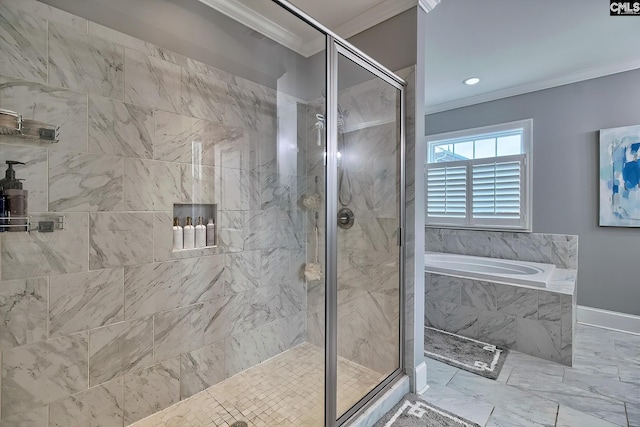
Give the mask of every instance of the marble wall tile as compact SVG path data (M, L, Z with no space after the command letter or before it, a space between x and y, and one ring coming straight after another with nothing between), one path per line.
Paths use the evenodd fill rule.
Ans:
M153 252L154 262L159 262L169 260L171 260L173 256L173 239L172 234L167 231L172 230L173 222L173 212L155 212L153 215Z
M222 183L222 170L216 167L210 167L193 164L181 164L182 186L183 191L187 194L188 202L199 203L219 203L224 206L224 203L221 202Z
M42 406L40 408L12 416L6 417L0 420L0 427L49 427L49 417L48 406Z
M427 227L425 230L425 251L440 252L444 252L441 232L441 229Z
M305 313L299 313L291 317L280 319L244 333L236 335L225 340L225 376L229 377L266 360L284 351L302 343L306 338L305 333L306 317Z
M558 322L561 318L561 303L562 295L557 293L549 292L540 290L538 293L538 320L544 320Z
M538 291L530 289L507 285L501 285L495 284L497 311L503 314L509 314L521 318L537 319L538 305Z
M496 287L493 283L476 280L462 279L461 296L461 305L476 308L487 311L497 311Z
M245 306L247 305L246 299L244 295L239 294L228 297L211 300L204 303L203 314L205 321L203 332L203 342L205 345L220 341L228 337L239 333L245 330L245 320L243 316Z
M2 414L3 418L31 410L81 391L88 388L88 359L87 355L88 333L80 333L74 335L30 344L25 346L7 350L3 352L2 369Z
M307 337L308 342L320 348L324 348L325 344L325 328L324 324L325 320L325 312L315 312L307 311L306 327L306 331Z
M480 310L478 324L479 328L478 339L482 341L496 345L504 346L508 348L515 348L516 344L516 317L511 315L506 315L489 311Z
M471 338L478 338L478 327L479 309L472 307L468 307L456 304L445 303L446 310L445 313L445 330L454 333Z
M578 257L578 236L574 235L550 235L552 247L551 248L551 263L556 265L558 268L571 269L577 269L578 265L577 263Z
M86 29L82 31L67 26L54 23L50 23L48 48L49 56L49 82L53 85L104 96L116 99L123 99L124 67L124 47L86 33Z
M222 111L222 123L233 127L237 127L254 130L261 132L267 132L276 129L277 123L276 119L277 109L276 91L265 86L237 77L235 79L237 84L229 84L227 87L227 104Z
M125 57L124 98L126 102L174 112L179 112L181 108L181 67L135 50L125 49Z
M546 235L533 233L502 233L502 239L492 240L491 252L491 256L495 258L512 259L518 259L524 261L528 261L546 263L550 263L551 259L551 242Z
M67 427L73 425L111 427L121 427L123 423L123 410L124 406L123 379L119 378L114 380L55 402L50 405L49 426L54 427Z
M260 286L272 286L285 283L289 281L290 250L279 248L264 249L260 253Z
M529 319L517 318L516 325L517 329L516 336L516 349L521 352L545 359L560 362L561 331L559 322L540 321Z
M426 273L425 276L426 299L457 304L461 304L461 290L463 286L463 282L466 286L468 280L457 277Z
M121 211L123 207L123 159L118 157L81 153L60 152L52 151L49 155L49 178L48 182L49 200L48 211Z
M89 120L88 147L89 152L149 159L153 158L153 142L154 124L153 109L129 104L116 100L90 95L88 107Z
M271 322L280 318L287 317L297 313L301 311L300 302L291 292L288 292L289 288L283 285L275 284L277 285L260 288L246 295L247 303L244 310L245 328L249 329L253 329L263 324Z
M214 255L210 256L187 259L181 261L181 285L183 297L180 305L186 305L218 298L224 296L225 290L225 269L226 267L224 255Z
M228 94L227 85L224 81L220 80L216 74L207 70L201 70L195 71L186 67L182 73L182 112L193 117L213 121L222 124L224 115L223 111L227 106Z
M178 402L180 398L180 358L173 358L143 370L124 376L124 383L124 424L128 425Z
M150 55L154 53L156 49L152 44L99 24L89 21L87 26L88 34L91 35L96 36L107 41L126 47L126 48L135 50L139 52L146 53Z
M54 337L71 334L82 331L95 328L124 320L123 269L112 269L60 275L50 277L49 298L49 336Z
M3 5L17 12L47 20L50 22L55 22L70 26L82 30L86 31L87 25L87 20L78 16L76 16L57 8L49 6L37 0L3 0Z
M447 303L427 299L425 302L425 326L430 326L439 329L445 330L446 326L445 322L446 308Z
M47 150L43 148L18 146L0 144L0 159L14 160L26 163L25 165L16 165L14 169L18 178L23 180L23 188L28 190L28 207L30 212L46 212L48 209L47 158ZM7 165L2 165L5 169ZM56 152L52 151L52 155Z
M124 158L124 209L133 211L172 210L174 203L187 203L190 199L190 189L185 187L182 166L176 163L172 163L132 158Z
M153 214L149 213L90 213L89 234L90 243L89 256L89 263L90 269L97 269L118 267L122 266L149 263L153 261Z
M51 274L58 274L78 272L87 270L88 234L88 215L84 213L65 213L66 230L52 233L4 233L1 249L2 269L2 280L9 280L21 278L45 276ZM42 215L46 217L53 215Z
M138 265L124 267L124 289L125 319L136 318L179 307L182 300L181 283L181 267L179 261Z
M223 208L228 211L236 211L238 210L245 211L250 209L251 193L257 191L256 183L252 182L250 173L248 171L224 168L221 169L220 192L220 203Z
M4 3L0 5L0 49L3 53L0 63L0 74L18 77L33 81L46 83L47 77L47 20L41 17L23 13Z
M144 368L153 364L153 350L154 328L153 318L149 316L145 318L127 321L93 330L90 331L89 354L89 373L90 387L113 379L124 374Z
M59 126L60 134L60 140L56 145L45 141L40 142L34 141L30 142L31 146L35 145L47 148L52 151L57 150L65 150L77 152L87 152L87 94L72 92L64 89L54 88L40 84L19 80L0 77L0 107L21 113L24 119L35 120ZM12 136L1 136L0 141L24 146L24 139Z
M573 308L572 297L568 296L562 296L561 303L561 362L566 365L573 366L573 346L575 330L576 317Z
M209 125L205 120L194 118L160 110L155 110L155 119L154 159L172 162L191 163L215 166L214 159L210 159L205 153L210 153L210 150L204 150L205 143L208 142L205 138L205 132ZM199 146L204 149L198 150Z
M0 327L0 351L47 339L48 277L0 282Z
M261 251L246 251L237 253L225 254L225 273L224 271L225 291L225 295L240 293L253 290L260 286Z
M205 310L204 303L194 305L169 311L154 314L155 327L154 332L154 353L156 361L162 361L199 348L203 346L205 322L207 321Z
M291 191L293 184L293 177L283 175L279 173L269 174L263 172L260 176L260 209L265 210L274 208L277 209L286 209L290 208L292 204Z
M235 252L242 252L244 245L244 229L246 221L247 212L237 211L218 211L216 229L217 233L216 237L217 239L216 243L224 253Z
M220 125L216 123L208 123L205 132L206 142L203 155L203 164L222 167L228 169L235 169L252 170L255 164L255 159L251 154L251 144L248 130L244 129Z
M225 342L220 342L180 355L180 392L181 400L189 397L225 379L224 359Z

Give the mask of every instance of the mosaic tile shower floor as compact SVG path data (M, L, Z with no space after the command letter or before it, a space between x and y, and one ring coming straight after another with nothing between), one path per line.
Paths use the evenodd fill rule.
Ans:
M249 427L323 426L324 390L324 350L310 344L304 343L256 366L240 373L156 414L132 424L132 427L208 427L229 426L237 421L246 421ZM386 376L342 358L338 359L338 412L343 413L380 382Z

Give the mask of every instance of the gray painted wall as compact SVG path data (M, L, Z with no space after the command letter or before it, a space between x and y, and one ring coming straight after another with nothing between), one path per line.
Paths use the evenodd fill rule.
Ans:
M640 229L603 227L598 226L599 195L598 172L598 160L599 129L640 124L640 69L627 72L467 107L425 116L427 135L529 118L534 118L533 137L533 231L541 233L579 234L578 304L598 308L631 314L640 315L640 282L638 272L638 256L640 252Z

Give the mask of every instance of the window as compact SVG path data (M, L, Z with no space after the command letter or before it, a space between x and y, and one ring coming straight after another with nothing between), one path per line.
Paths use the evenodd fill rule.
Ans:
M427 138L426 188L427 194L426 225L488 229L531 230L530 217L530 184L529 173L531 161L532 123L532 119L431 136Z

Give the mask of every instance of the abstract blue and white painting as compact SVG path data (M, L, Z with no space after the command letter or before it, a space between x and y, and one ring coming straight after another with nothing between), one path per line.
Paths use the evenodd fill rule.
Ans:
M599 225L605 226L640 227L640 125L607 129L600 130L600 216Z

